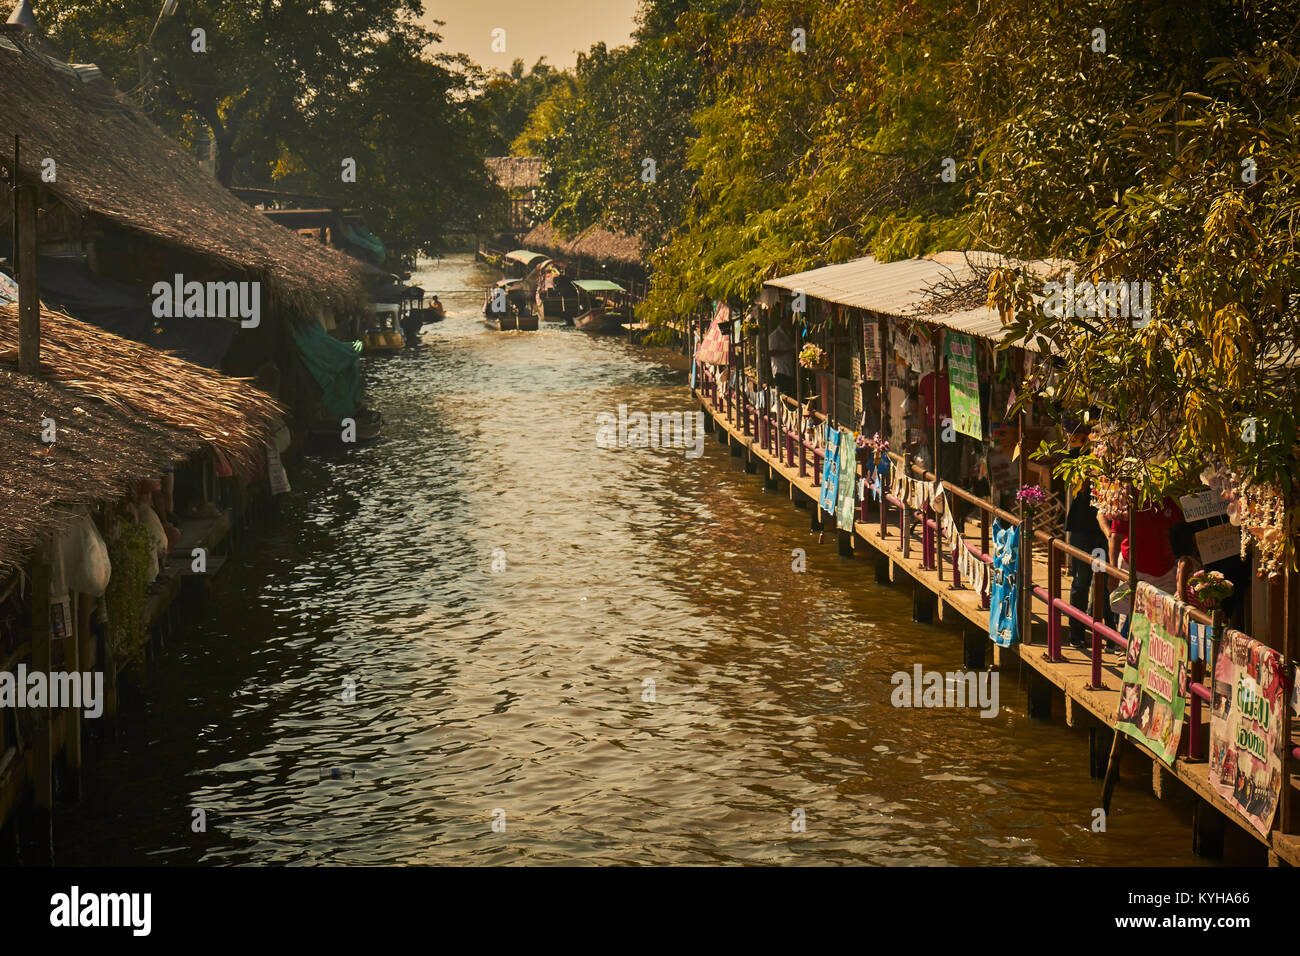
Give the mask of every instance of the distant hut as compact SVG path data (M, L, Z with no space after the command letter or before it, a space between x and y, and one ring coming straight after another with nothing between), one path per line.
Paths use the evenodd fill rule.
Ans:
M570 278L607 278L620 280L637 299L643 298L648 280L647 256L642 241L636 237L595 226L589 228L572 239L563 239L550 223L541 223L531 229L520 242L524 247L544 251L563 262Z
M504 156L486 158L486 165L495 182L507 195L505 214L506 232L515 235L527 231L533 224L533 214L544 161L539 157Z

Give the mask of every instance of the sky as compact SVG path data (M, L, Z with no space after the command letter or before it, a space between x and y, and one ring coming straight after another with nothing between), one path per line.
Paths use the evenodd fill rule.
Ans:
M484 68L508 70L514 58L523 58L527 69L542 55L551 64L565 69L576 63L576 53L601 40L611 47L627 43L633 27L639 0L425 0L425 23L440 19L446 23L439 30L443 37L442 50L451 53L463 52ZM493 31L499 28L505 31L503 52L493 51Z

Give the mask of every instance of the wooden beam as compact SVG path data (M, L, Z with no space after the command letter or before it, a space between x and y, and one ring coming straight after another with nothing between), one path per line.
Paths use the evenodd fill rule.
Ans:
M16 173L18 146L15 142L15 188L17 193L16 252L15 256L19 291L19 372L33 376L39 375L40 359L40 315L37 248L37 187L33 185L18 185Z

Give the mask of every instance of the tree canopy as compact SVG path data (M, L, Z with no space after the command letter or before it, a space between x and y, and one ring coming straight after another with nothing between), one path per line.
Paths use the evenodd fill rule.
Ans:
M156 121L188 146L215 140L217 178L225 185L272 187L336 197L361 210L399 258L436 248L447 225L470 219L490 189L468 100L479 75L471 63L436 51L440 37L420 24L421 0L352 0L341 5L304 0L183 0L174 16L159 18L162 0L48 0L40 5L41 22L51 39L75 59L95 61L121 89L138 99ZM343 159L356 160L356 182L343 180ZM139 50L153 34L147 57Z

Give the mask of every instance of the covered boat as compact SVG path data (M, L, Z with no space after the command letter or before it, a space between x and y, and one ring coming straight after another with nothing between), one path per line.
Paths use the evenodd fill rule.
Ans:
M500 331L522 330L533 331L538 329L538 319L536 314L531 310L527 288L522 279L504 279L499 281L486 292L483 312L485 323L489 328Z
M579 313L574 319L574 326L586 332L616 332L621 330L623 322L631 322L632 312L629 293L615 281L602 279L577 280L573 284L579 293Z

